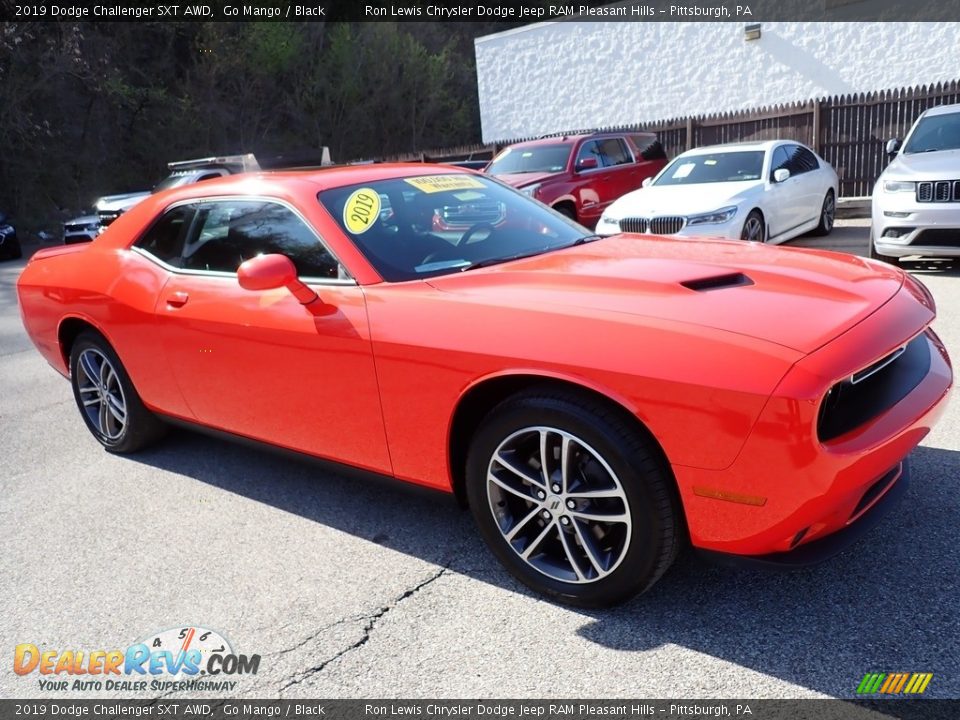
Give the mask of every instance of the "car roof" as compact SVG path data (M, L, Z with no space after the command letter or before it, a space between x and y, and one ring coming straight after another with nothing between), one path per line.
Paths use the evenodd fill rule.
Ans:
M523 147L543 145L574 144L580 140L610 137L620 137L630 135L642 135L651 137L655 137L657 133L641 130L625 130L621 131L606 131L590 133L577 133L565 135L557 135L545 136L540 138L512 143L507 147Z
M779 140L757 141L752 141L704 146L685 151L682 155L706 154L720 152L749 151L753 150L758 151L767 151L781 144L793 144L804 145L798 141L786 139L777 139Z
M923 113L924 118L925 117L957 113L960 112L960 104L953 104L949 105L942 105L930 108Z

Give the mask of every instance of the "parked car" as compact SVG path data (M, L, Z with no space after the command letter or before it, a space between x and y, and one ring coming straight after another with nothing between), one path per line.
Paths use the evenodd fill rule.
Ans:
M22 249L18 238L16 229L8 215L0 210L0 259L18 259L22 257Z
M92 435L110 453L132 453L159 439L168 422L216 431L455 494L468 504L492 551L519 580L555 599L586 606L615 603L653 585L688 541L699 549L769 565L807 564L838 552L866 530L906 490L907 457L940 415L953 380L947 352L932 329L935 305L925 286L899 269L836 253L720 241L586 235L583 227L485 175L435 166L386 164L335 168L312 174L225 178L158 193L123 215L92 243L40 250L18 278L17 291L26 331L47 362L71 381L79 413ZM501 204L505 218L438 235L422 224L420 210L479 202ZM381 214L382 195L390 198L392 214Z
M63 244L90 241L119 216L153 193L176 187L221 177L230 174L255 171L260 168L253 154L231 156L213 157L167 163L170 174L150 191L142 191L106 196L99 199L95 205L96 216L92 221L89 215L76 218L64 223Z
M896 137L887 143L887 151L892 160L876 182L872 193L871 257L894 263L901 257L915 255L934 257L960 257L960 104L931 108L920 115L902 144Z
M73 219L64 223L63 227L62 240L63 244L71 244L91 241L99 234L100 226L99 217L95 214L88 214Z
M641 187L642 182L662 169L666 162L666 156L655 134L635 132L631 133L602 133L545 138L511 145L499 153L486 168L485 172L492 175L586 226L593 227L605 209L621 196Z
M770 141L758 143L741 143L698 148L681 154L642 189L624 196L607 209L597 226L597 232L606 235L622 232L724 238L779 243L810 231L824 236L833 229L839 180L832 167L808 147L794 141Z

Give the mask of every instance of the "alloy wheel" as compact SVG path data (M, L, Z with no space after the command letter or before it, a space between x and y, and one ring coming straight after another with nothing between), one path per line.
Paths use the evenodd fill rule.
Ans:
M504 540L527 565L550 578L569 583L591 583L606 577L623 561L630 543L632 529L630 508L620 480L610 466L596 450L571 433L551 427L537 426L518 430L502 441L491 457L487 471L487 495L491 512Z
M127 406L119 376L107 357L96 348L87 348L79 355L77 366L79 373L77 386L83 410L92 426L107 440L114 441L120 438L124 431L127 421Z

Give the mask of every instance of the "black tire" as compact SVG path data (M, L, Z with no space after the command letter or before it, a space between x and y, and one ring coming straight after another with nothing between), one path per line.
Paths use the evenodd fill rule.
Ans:
M684 535L682 513L671 472L658 447L615 408L568 392L542 386L507 399L488 414L472 440L467 460L466 487L469 504L484 540L510 573L530 588L563 603L583 607L603 607L617 604L649 589L673 563ZM615 474L607 476L622 489L622 498L586 502L585 512L598 512L597 503L615 503L616 511L628 518L630 524L611 525L575 519L576 511L564 509L571 500L547 487L548 496L541 501L531 497L529 501L511 493L504 493L487 480L490 467L513 478L502 463L493 464L493 455L514 437L549 427L562 443L561 433L572 437L567 488L574 494L590 487L588 477L595 469L605 474L602 463ZM531 559L559 557L567 575L574 573L569 547L580 560L578 574L567 581L548 574L521 557L521 551L545 549L531 555ZM600 551L592 557L617 558L602 576L583 543L587 530ZM525 547L518 549L506 539L507 530L521 526L532 528L526 535L546 538L539 547L536 540L519 536ZM555 514L549 522L541 516L549 505ZM513 523L511 528L501 529L502 525L522 516L527 519ZM523 466L536 475L542 463ZM580 571L594 574L592 579L584 580ZM532 434L530 447L535 447L537 435ZM539 486L527 485L535 495Z
M741 240L750 240L758 242L766 242L766 227L763 215L759 210L754 209L750 211L745 219L741 233ZM760 231L760 238L751 238L750 236L753 223L759 223Z
M552 208L566 217L578 223L576 212L574 208L567 204L561 204Z
M836 207L836 201L833 189L830 189L825 196L822 205L818 226L810 233L815 236L826 236L831 233L834 226Z
M895 265L899 265L899 260L897 257L885 255L880 253L876 250L874 239L874 234L872 228L871 229L869 239L869 258Z
M80 414L91 433L108 452L120 454L133 453L156 441L165 434L168 426L144 406L119 358L106 340L98 333L86 330L77 337L71 348L70 361L71 384ZM101 391L91 387L90 375L107 376L106 385L111 396L122 400L124 409L122 425L114 412L107 414L109 402L104 403L103 383L99 383ZM96 367L103 368L102 364L96 365L98 357L106 360L114 374L92 372ZM82 355L85 362L94 362L93 366L85 365L85 369L80 367ZM85 406L83 400L94 401L93 405ZM92 415L105 418L101 421L95 420Z

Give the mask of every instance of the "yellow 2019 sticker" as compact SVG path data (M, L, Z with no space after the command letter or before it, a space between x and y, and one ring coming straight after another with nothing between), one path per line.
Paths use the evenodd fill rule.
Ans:
M457 174L455 175L435 175L405 178L405 182L426 193L433 193L469 189L481 189L485 187L479 180L467 174Z
M378 218L381 208L381 200L379 194L371 188L362 188L353 192L346 200L343 211L343 222L348 231L354 234L362 234L371 228Z

